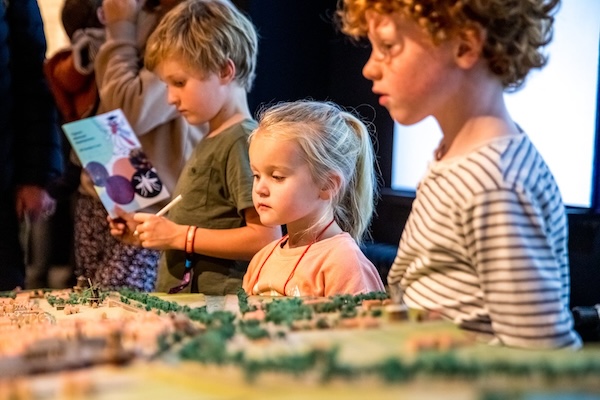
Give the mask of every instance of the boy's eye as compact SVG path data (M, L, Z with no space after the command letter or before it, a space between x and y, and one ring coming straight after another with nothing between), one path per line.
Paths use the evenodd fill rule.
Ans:
M180 88L180 87L184 87L186 83L184 80L177 80L172 82L172 86Z
M398 51L399 47L396 43L388 43L380 42L375 46L373 48L374 58L380 61L389 61L391 57L395 55Z
M286 178L285 177L277 175L272 175L272 177L274 180L280 182L278 181L282 181Z
M380 47L380 51L384 53L389 53L391 50L393 46L393 44L383 43L381 43L379 47Z

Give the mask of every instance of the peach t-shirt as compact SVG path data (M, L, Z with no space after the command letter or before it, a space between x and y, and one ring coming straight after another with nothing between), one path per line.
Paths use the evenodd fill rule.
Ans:
M344 232L331 238L325 239L312 244L303 256L307 246L292 248L282 248L280 244L285 242L280 239L271 243L259 251L253 258L244 277L243 288L249 295L286 296L318 296L323 297L339 294L349 294L353 295L375 291L385 291L384 286L374 265L367 259L351 236Z

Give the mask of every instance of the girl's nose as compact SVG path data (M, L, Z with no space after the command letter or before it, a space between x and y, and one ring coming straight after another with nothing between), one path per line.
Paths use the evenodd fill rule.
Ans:
M265 196L268 195L268 190L264 182L264 180L260 180L259 178L255 178L254 182L253 187L255 193L261 196Z

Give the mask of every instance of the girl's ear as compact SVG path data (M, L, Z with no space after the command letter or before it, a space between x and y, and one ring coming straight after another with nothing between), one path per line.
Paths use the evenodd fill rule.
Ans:
M486 37L486 32L480 25L475 25L460 32L457 36L455 51L455 61L461 68L468 69L477 63L481 58L482 52Z
M319 198L323 200L331 200L339 191L341 187L341 177L336 174L330 174L329 177L321 189L320 193Z
M235 65L231 59L228 59L226 63L221 69L219 77L220 77L221 82L225 84L230 82L234 80L235 79L236 69Z

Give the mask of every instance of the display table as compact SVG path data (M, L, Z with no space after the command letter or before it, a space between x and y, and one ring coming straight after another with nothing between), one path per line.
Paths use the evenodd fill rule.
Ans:
M279 318L274 310L289 300L251 297L155 294L141 297L111 294L97 306L79 303L77 311L50 304L47 298L29 299L29 310L15 299L21 311L10 310L6 298L0 312L0 398L41 398L132 399L259 398L263 399L310 398L420 398L447 399L519 398L586 399L591 395L600 395L600 346L590 345L579 351L533 351L494 347L475 342L451 324L440 320L422 320L420 315L403 318L376 301L365 300L355 308L341 307L342 312L323 312L331 303L326 299L291 300L296 308L285 308ZM287 318L292 314L308 311L309 318ZM265 321L261 307L269 310Z

